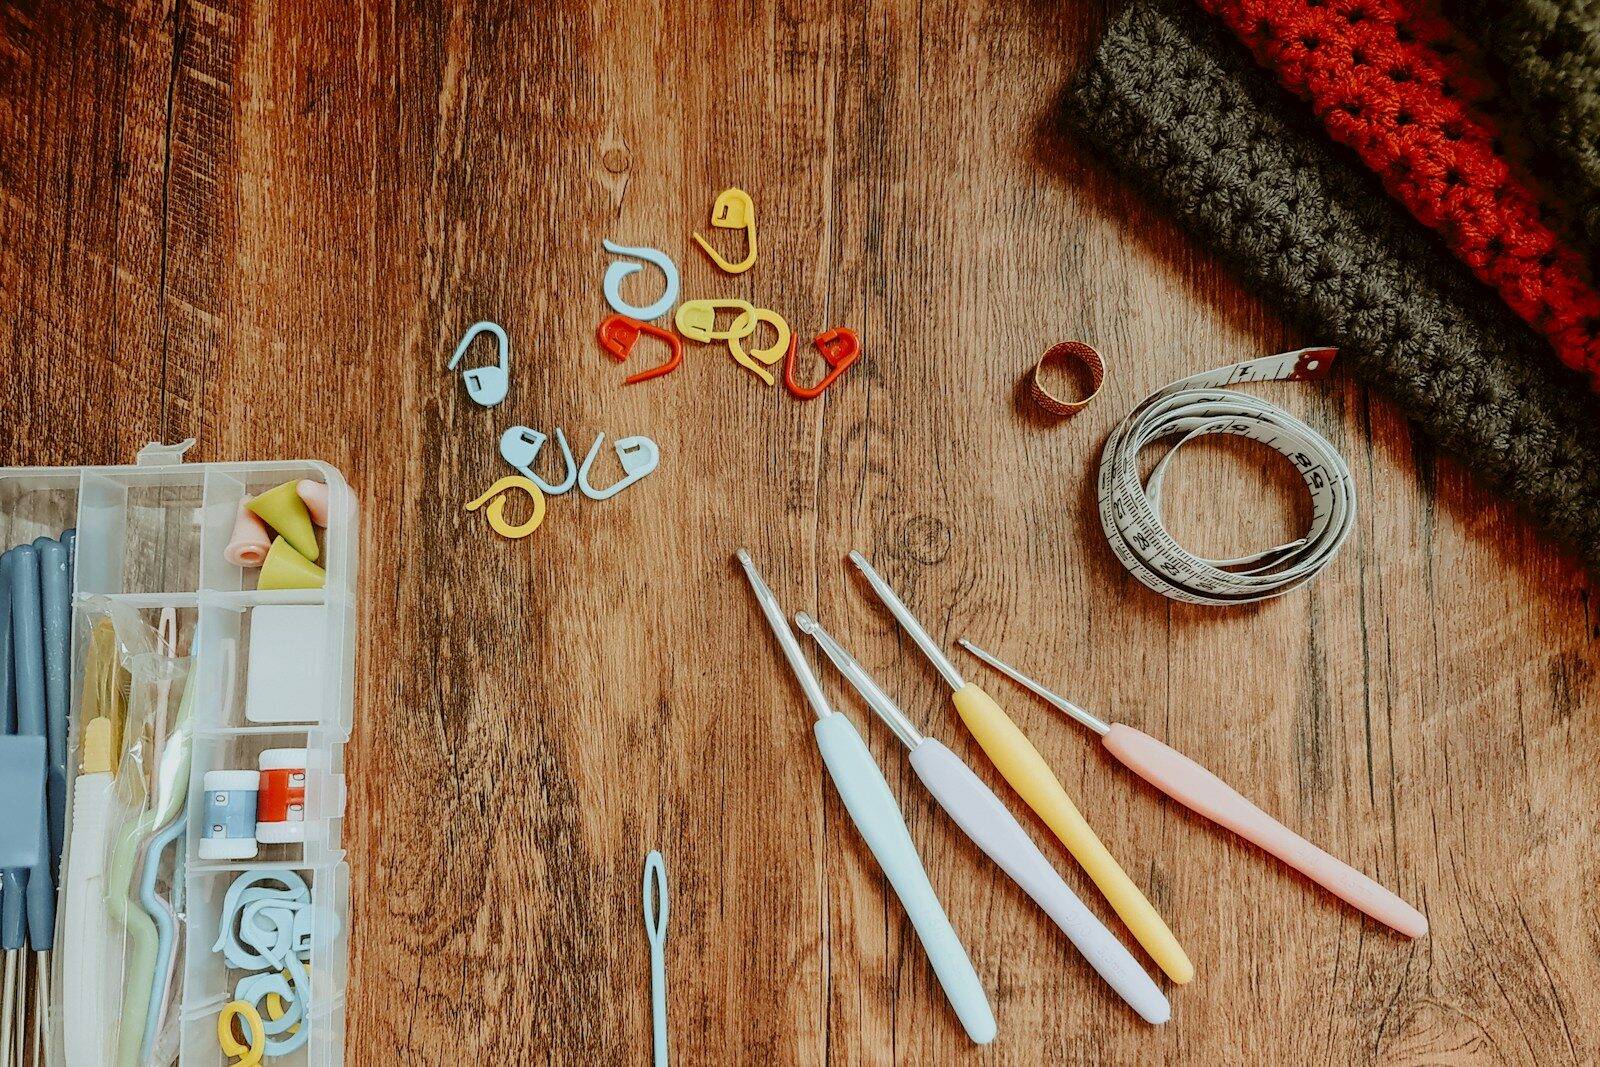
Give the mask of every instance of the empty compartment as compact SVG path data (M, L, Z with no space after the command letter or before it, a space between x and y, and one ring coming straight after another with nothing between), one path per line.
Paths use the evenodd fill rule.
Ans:
M38 537L59 538L65 530L75 527L77 520L80 479L75 472L30 472L0 475L0 551L30 543Z
M80 542L79 592L86 593L195 593L199 588L203 473L175 468L145 470L125 469L90 471L83 477Z
M315 580L316 568L327 573L323 584L346 589L353 581L353 538L346 536L355 520L354 500L343 478L333 469L318 463L276 463L220 467L209 475L205 523L206 537L204 571L206 588L221 591L256 591L266 571L293 581ZM295 553L283 552L283 559L263 565L262 557L280 537ZM247 502L257 502L257 509L246 509Z
M337 1017L331 1007L344 1001L345 967L335 957L348 950L344 916L348 903L347 877L342 867L312 867L263 864L244 870L191 871L188 877L188 928L181 1023L181 1065L226 1067L233 1060L220 1049L217 1032L219 1013L235 998L253 999L264 1021L270 1018L265 990L288 970L297 1001L288 1010L299 1017L304 1039L291 1051L265 1056L264 1064L298 1067L342 1061L343 1031L328 1024ZM246 890L265 890L274 896L262 906L276 911L265 919L267 925L286 932L285 944L292 944L310 985L302 994L292 966L277 966L240 935L244 909L238 905ZM290 1041L288 1032L269 1039ZM330 1046L336 1058L328 1060Z

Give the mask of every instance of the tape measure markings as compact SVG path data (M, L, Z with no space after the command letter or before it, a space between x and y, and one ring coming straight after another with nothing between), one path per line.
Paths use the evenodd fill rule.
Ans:
M1354 527L1355 488L1346 462L1326 439L1288 412L1256 396L1223 391L1229 386L1281 380L1316 380L1327 376L1337 351L1329 348L1309 348L1215 368L1181 379L1147 396L1112 432L1103 451L1098 478L1099 514L1113 552L1144 585L1182 602L1219 605L1252 602L1281 595L1308 582L1330 562ZM1195 438L1218 434L1237 436L1265 445L1291 461L1313 499L1312 519L1307 533L1292 542L1234 559L1215 560L1196 556L1171 537L1160 517L1160 490L1166 466L1181 447ZM1172 436L1180 438L1156 464L1147 480L1140 479L1138 457L1145 447Z

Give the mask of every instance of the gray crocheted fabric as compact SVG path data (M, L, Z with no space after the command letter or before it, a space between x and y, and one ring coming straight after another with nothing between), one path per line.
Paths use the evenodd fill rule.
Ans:
M1454 0L1443 7L1458 29L1478 35L1489 57L1505 68L1492 70L1516 104L1527 136L1550 154L1554 166L1537 167L1543 177L1566 195L1592 242L1600 248L1600 0Z
M1574 376L1554 365L1541 341L1391 200L1357 161L1320 134L1306 109L1258 70L1249 54L1196 11L1163 3L1135 5L1116 17L1068 95L1068 120L1243 278L1291 310L1315 341L1339 345L1342 364L1396 402L1423 429L1600 571L1600 450L1597 411Z

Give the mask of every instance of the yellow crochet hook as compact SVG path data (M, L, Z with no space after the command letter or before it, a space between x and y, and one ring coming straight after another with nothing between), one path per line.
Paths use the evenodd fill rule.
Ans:
M977 684L966 682L919 622L860 552L852 551L849 557L903 628L954 691L952 700L963 722L1010 785L1037 812L1091 878L1138 941L1174 983L1185 984L1194 977L1194 967L1168 926L1094 833L1038 751L1002 709Z

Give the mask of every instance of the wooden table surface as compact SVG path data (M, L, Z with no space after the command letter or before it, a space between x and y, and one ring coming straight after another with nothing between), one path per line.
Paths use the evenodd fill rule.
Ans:
M1360 505L1355 535L1310 588L1251 609L1187 608L1144 590L1117 565L1097 527L1092 482L1100 445L1115 422L1152 388L1207 366L1312 343L1055 131L1055 102L1106 18L1104 9L1043 2L431 5L373 12L360 5L37 1L0 4L0 463L126 463L146 440L199 437L193 460L322 457L346 471L362 497L362 637L347 837L354 880L348 1063L645 1063L649 1040L647 953L638 900L645 851L662 849L673 885L668 959L674 1063L1366 1063L1581 1064L1600 1060L1599 621L1595 582L1354 380L1256 387L1325 433L1352 462ZM975 664L1184 943L1199 969L1161 1030L1138 1024L1042 915L935 809L888 734L827 670L822 680L877 754L993 1002L1002 1036L983 1051L965 1041L897 904L822 774L803 701L731 558L747 546L788 608L816 612L920 722L1027 815L955 719L936 674L845 569L846 551L864 550L942 641L970 634L1095 710L1171 741L1296 828L1420 906L1433 932L1409 943L1173 804L1114 764L1090 736ZM866 356L824 399L801 403L697 345L672 376L633 388L596 346L606 239L664 248L680 266L684 296L739 296L784 313L804 341L832 324L859 330ZM560 496L527 541L503 542L461 506L504 473L495 441L513 423L566 432L581 457L596 436L650 435L664 455L658 472L607 502ZM1200 447L1176 462L1168 508L1173 528L1197 549L1244 549L1293 533L1300 504L1270 452ZM1016 386L1045 344L1070 336L1096 343L1111 365L1102 397L1066 424L1032 415ZM762 257L747 275L725 277L690 245L719 190L737 184L755 196ZM513 338L511 395L498 409L478 409L443 365L467 325L489 317ZM1030 814L1025 825L1093 909L1113 918L1080 870Z

